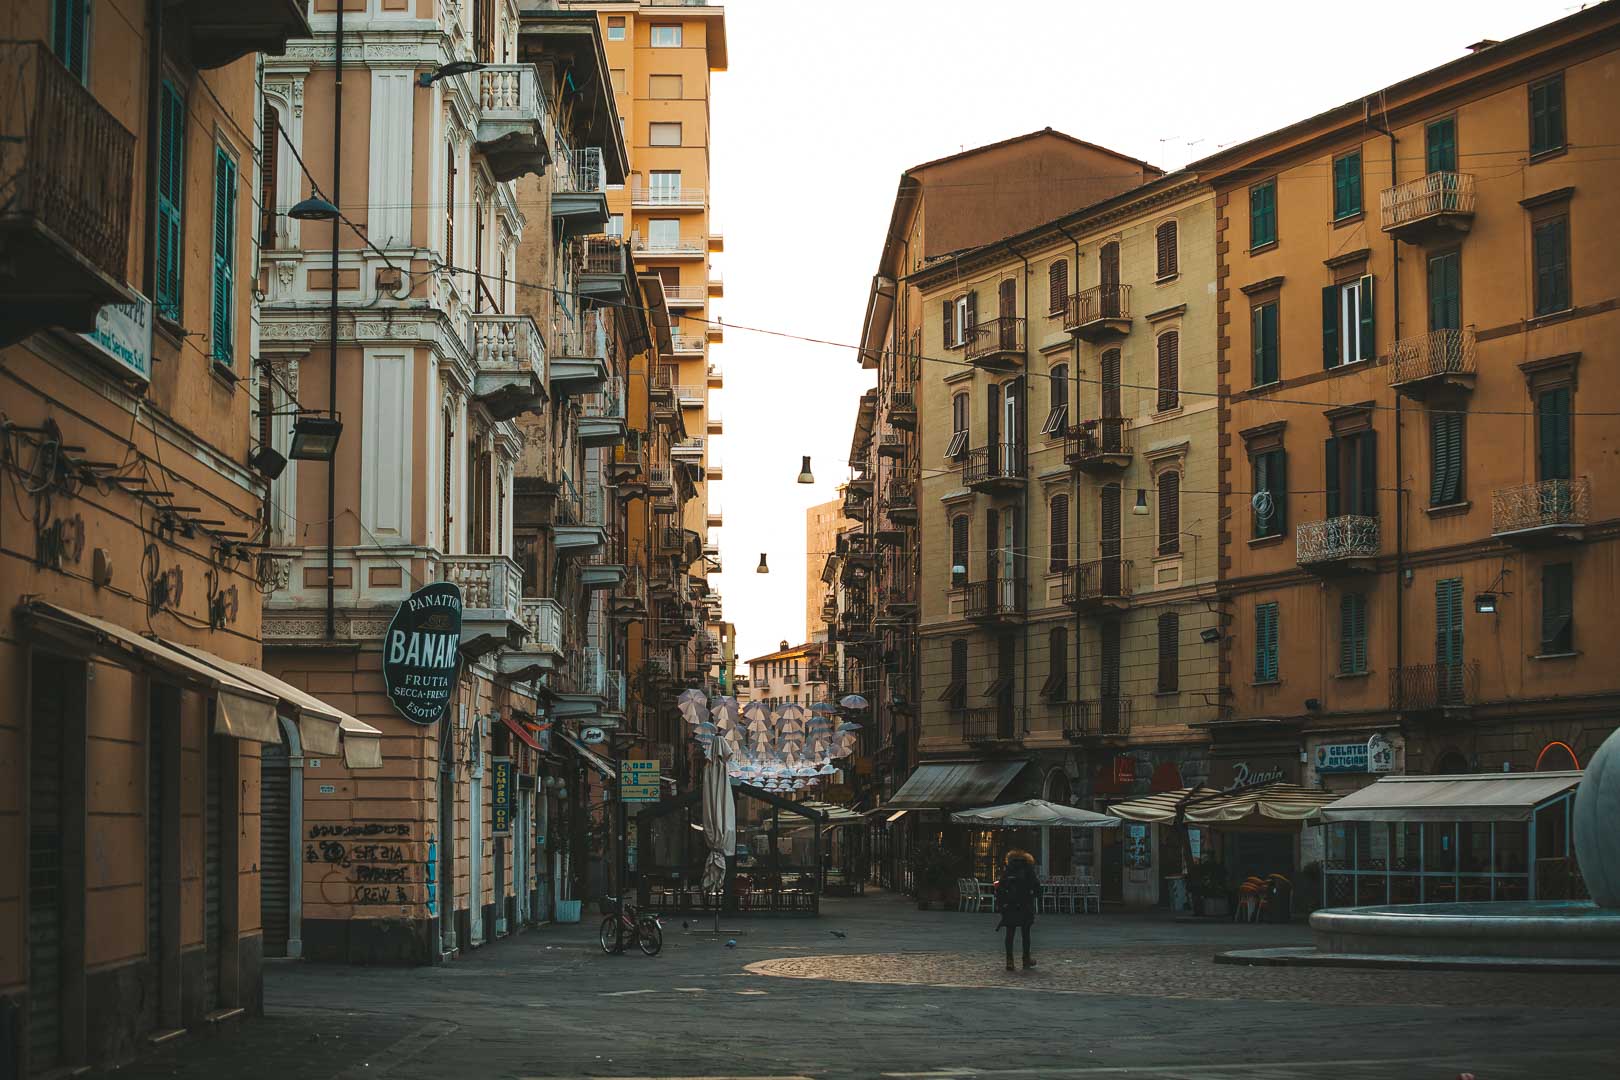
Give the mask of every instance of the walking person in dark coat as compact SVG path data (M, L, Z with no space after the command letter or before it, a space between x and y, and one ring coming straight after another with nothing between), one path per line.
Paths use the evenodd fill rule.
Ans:
M1005 953L1007 970L1015 970L1013 953L1014 931L1018 928L1022 933L1022 966L1027 969L1037 966L1030 952L1030 936L1040 893L1040 885L1033 858L1029 853L1014 848L1007 856L1004 871L996 886L997 907L1001 917L997 929L1005 928Z

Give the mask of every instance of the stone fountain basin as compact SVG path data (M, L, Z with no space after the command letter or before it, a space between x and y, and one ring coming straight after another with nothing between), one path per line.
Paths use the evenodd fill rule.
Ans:
M1319 910L1310 916L1316 953L1560 959L1620 959L1620 909L1601 909L1589 901L1521 901L1369 906Z

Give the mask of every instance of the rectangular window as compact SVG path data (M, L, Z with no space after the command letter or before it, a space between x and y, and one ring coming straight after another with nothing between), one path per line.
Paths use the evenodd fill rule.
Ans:
M1436 659L1438 671L1437 685L1442 703L1454 702L1460 697L1463 656L1463 622L1462 581L1459 577L1436 581Z
M1049 385L1050 409L1040 433L1053 438L1062 435L1067 428L1069 407L1068 400L1068 364L1057 364L1049 371Z
M678 48L682 46L683 40L682 36L683 28L680 24L674 25L655 25L650 28L650 45L654 48Z
M683 81L681 75L655 74L650 76L649 83L649 97L658 100L680 100L683 96Z
M1371 275L1364 275L1351 281L1325 287L1323 291L1323 337L1324 349L1323 366L1327 369L1374 358L1375 344L1373 281Z
M1333 175L1334 219L1338 220L1361 214L1363 210L1362 191L1362 158L1359 150L1333 159Z
M160 89L158 168L155 306L160 317L177 322L182 319L182 299L184 152L186 125L186 104L173 82L164 80Z
M1351 435L1327 438L1325 449L1326 515L1328 519L1344 516L1377 516L1376 463L1376 433L1368 430Z
M966 583L969 552L969 533L971 522L969 516L964 514L953 518L951 524L951 579L953 587L958 587Z
M655 202L678 202L681 196L682 184L682 173L678 170L654 170L649 175L651 200Z
M1279 678L1278 643L1278 604L1273 602L1257 604L1255 611L1255 658L1254 681L1258 683L1276 682Z
M1464 497L1464 471L1465 415L1460 412L1435 412L1430 414L1431 448L1431 480L1430 503L1432 507L1448 506L1462 502Z
M1570 386L1561 386L1541 391L1536 398L1537 442L1537 477L1538 481L1567 480L1572 476L1572 442L1571 419L1572 396Z
M1158 665L1156 689L1161 694L1179 692L1179 614L1174 612L1160 614L1157 624Z
M682 145L682 125L678 122L652 122L649 126L649 145L657 147L677 147Z
M1565 149L1564 93L1563 76L1559 74L1529 85L1530 128L1530 152L1533 157Z
M1286 479L1286 451L1279 447L1253 455L1252 459L1253 487L1251 502L1253 537L1257 539L1283 535L1286 521L1287 490Z
M1545 654L1566 654L1574 651L1573 620L1572 564L1568 562L1543 565L1541 591L1542 619L1540 653Z
M1277 241L1276 198L1276 180L1272 179L1250 188L1250 248L1258 248Z
M1063 493L1053 497L1050 504L1049 531L1050 546L1049 559L1049 573L1060 573L1067 569L1069 562L1069 497Z
M1158 527L1159 531L1157 549L1159 555L1164 556L1179 554L1181 549L1179 523L1180 501L1180 472L1167 471L1158 475L1157 482L1159 516Z
M648 221L649 233L648 247L652 250L672 251L679 249L680 239L680 219L652 219Z
M212 359L228 367L234 367L235 288L237 213L237 164L223 148L216 147L214 190L212 259L212 300L210 326Z
M611 41L620 41L626 38L626 18L622 16L612 16L608 18L607 39Z
M1157 340L1158 376L1157 411L1165 412L1179 407L1179 332L1172 330L1160 335Z
M1448 117L1428 123L1425 129L1425 143L1426 173L1431 174L1439 172L1455 172L1457 168L1456 128L1454 118Z
M607 236L622 238L624 234L624 215L621 213L611 214L607 228Z
M89 0L53 0L51 48L73 76L82 82L87 81L87 61L89 42Z
M1280 362L1278 312L1278 302L1274 300L1254 306L1251 310L1251 326L1253 361L1253 385L1260 386L1280 381Z
M1429 260L1427 279L1429 303L1429 330L1456 330L1461 328L1460 297L1460 252L1450 251L1432 256Z
M1533 226L1533 250L1535 294L1535 315L1542 316L1567 310L1572 306L1569 265L1568 218L1564 215L1537 220Z
M1346 593L1341 597L1340 614L1340 648L1339 673L1344 675L1363 674L1368 670L1367 647L1367 598L1365 593Z
M954 395L952 405L952 433L945 455L948 460L955 460L965 452L969 433L969 396L965 393Z
M610 69L610 79L613 90L617 93L623 93L627 91L627 77L625 69Z

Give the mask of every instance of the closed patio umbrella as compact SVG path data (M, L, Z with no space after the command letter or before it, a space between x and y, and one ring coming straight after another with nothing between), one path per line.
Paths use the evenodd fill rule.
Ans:
M725 739L716 739L710 745L703 775L702 816L708 853L702 883L705 893L716 893L724 888L728 857L736 854L736 812L728 774L732 748Z

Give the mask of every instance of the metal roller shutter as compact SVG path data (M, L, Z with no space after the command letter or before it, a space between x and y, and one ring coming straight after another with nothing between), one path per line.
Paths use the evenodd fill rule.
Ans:
M223 768L219 737L208 737L208 750L206 791L205 860L205 1012L213 1012L220 1007L220 972L222 924L222 841Z
M154 1001L162 1001L161 985L163 932L162 928L163 854L163 790L164 784L162 727L165 703L161 693L154 687L149 698L147 824L146 834L147 852L147 923L148 959L152 969L150 976L158 990L153 996ZM161 1023L161 1005L153 1017L154 1023Z
M28 1037L30 1072L40 1072L61 1065L61 946L63 913L62 880L62 729L66 719L61 690L68 680L55 665L36 663L33 673L32 730L30 757L28 920L29 975L28 994Z
M261 771L261 905L265 957L286 957L290 926L290 817L291 777L288 748L282 743L262 746Z

